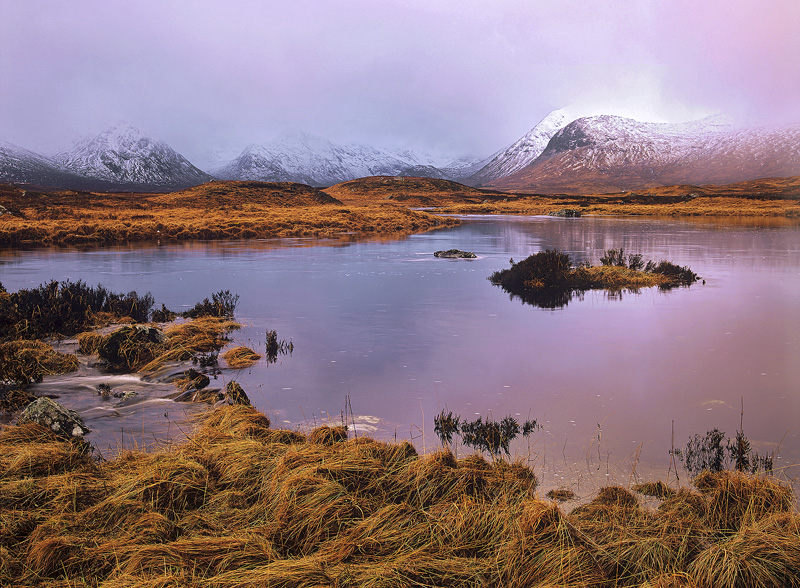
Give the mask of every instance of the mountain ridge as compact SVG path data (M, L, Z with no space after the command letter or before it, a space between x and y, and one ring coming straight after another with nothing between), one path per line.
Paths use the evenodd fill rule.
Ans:
M677 184L724 184L770 177L786 177L800 174L800 125L737 129L715 118L676 124L662 123L645 123L622 117L603 115L578 119L558 131L552 138L545 149L531 164L513 174L486 183L485 187L503 190L573 193L610 192Z

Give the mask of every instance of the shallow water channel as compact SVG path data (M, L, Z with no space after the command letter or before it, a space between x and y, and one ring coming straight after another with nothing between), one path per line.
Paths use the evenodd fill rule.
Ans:
M306 430L320 423L347 421L357 434L412 440L421 452L440 444L433 432L433 417L445 408L466 418L516 416L519 420L536 419L544 428L512 446L514 455L530 460L546 488L564 483L581 493L612 481L626 483L639 477L667 479L672 443L681 448L690 436L716 427L734 436L744 406L743 430L760 454L777 451L776 466L793 478L800 458L800 228L792 223L590 217L563 219L544 217L470 217L460 226L394 240L345 242L293 240L148 245L91 250L37 250L0 253L0 280L9 291L67 278L105 286L114 291L152 292L157 304L179 311L224 288L241 295L236 317L246 325L233 339L263 354L267 329L294 343L294 352L269 365L263 360L249 370L224 370L213 386L235 378L276 425ZM666 292L650 289L616 295L594 291L572 298L563 308L543 309L520 303L486 281L489 274L542 249L559 248L578 260L596 264L604 250L613 247L690 267L706 281ZM175 420L197 408L160 399L171 390L168 384L143 385L133 376L115 377L111 384L142 390L138 400L106 405L92 391L99 382L112 380L84 367L77 375L48 379L37 389L61 395L61 401L83 412L97 444L106 447L177 435L187 427ZM476 252L476 260L435 259L432 252L452 247Z

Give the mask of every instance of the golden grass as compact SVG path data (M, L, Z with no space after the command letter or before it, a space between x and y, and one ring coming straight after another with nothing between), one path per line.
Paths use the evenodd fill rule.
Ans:
M573 271L575 283L588 289L607 289L611 290L630 289L658 286L667 286L673 284L673 279L666 275L650 272L644 272L618 266L602 266L582 267Z
M108 461L95 462L77 444L57 439L45 428L29 424L4 428L0 440L0 586L195 586L229 588L244 586L436 586L481 587L578 586L621 587L799 586L800 578L800 518L786 498L786 489L770 480L728 473L705 475L698 482L702 492L679 491L657 510L644 509L632 493L620 487L603 488L594 500L569 514L534 495L535 477L522 463L489 462L477 455L458 460L447 450L420 457L408 443L390 444L361 437L348 440L343 427L321 427L308 435L271 429L269 419L248 406L228 406L198 417L196 430L185 443L155 453L125 452Z
M344 234L372 235L385 234L405 234L458 224L459 220L394 206L377 205L345 207L318 190L297 184L272 184L252 182L212 182L192 189L170 194L89 194L66 192L51 194L28 193L23 197L21 191L0 192L0 204L13 208L16 213L0 215L0 246L105 244L141 241L182 241L191 239L216 240L288 237L321 237L336 238Z
M94 331L84 332L77 335L77 338L79 346L79 352L84 355L92 355L97 352L99 348L105 339L104 335Z
M452 204L442 207L438 212L452 214L493 214L546 215L564 208L576 208L584 215L676 216L743 217L785 217L796 218L800 217L800 204L799 200L761 199L722 196L716 197L702 197L680 202L659 201L657 197L648 202L629 202L613 197L557 197L531 196L512 199L506 202L501 201L476 204Z
M226 351L222 356L227 363L229 367L236 368L243 368L250 367L256 363L261 357L259 354L244 346L237 346Z

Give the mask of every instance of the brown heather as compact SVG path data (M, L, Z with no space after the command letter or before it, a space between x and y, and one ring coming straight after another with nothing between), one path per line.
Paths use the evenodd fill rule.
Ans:
M680 489L654 510L642 507L634 494L621 487L602 488L595 499L569 513L534 495L535 477L522 463L488 462L478 455L458 460L447 450L420 457L409 443L389 444L361 437L348 440L344 427L320 427L308 435L271 429L268 417L247 406L228 406L205 413L187 442L151 453L125 452L107 461L94 461L85 451L85 445L58 440L45 428L31 424L5 427L0 436L0 586L199 587L376 587L380 586L535 587L554 586L724 588L739 586L791 587L800 585L800 518L793 508L791 491L771 480L734 473L702 474L695 491Z
M115 194L64 192L52 193L26 192L10 186L0 187L0 204L12 213L0 215L0 246L25 246L103 244L143 241L168 241L292 237L338 237L344 234L376 235L418 232L441 226L456 225L460 221L392 205L373 204L369 206L347 207L319 190L301 184L248 182L211 182L188 190L167 194Z

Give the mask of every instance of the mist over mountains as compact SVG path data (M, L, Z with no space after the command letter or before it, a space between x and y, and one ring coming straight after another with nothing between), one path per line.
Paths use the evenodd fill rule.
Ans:
M664 185L726 183L769 177L800 176L800 125L771 128L737 129L719 117L678 124L649 123L616 116L581 117L564 109L554 111L513 143L482 160L464 157L451 161L412 151L356 144L338 144L321 137L303 133L284 134L269 143L247 145L238 156L204 172L164 142L151 137L126 124L118 124L98 134L78 140L72 147L49 157L0 140L0 182L83 190L165 191L184 188L216 179L300 182L314 186L327 186L367 176L419 176L457 181L468 185L523 192L556 193L616 192Z

